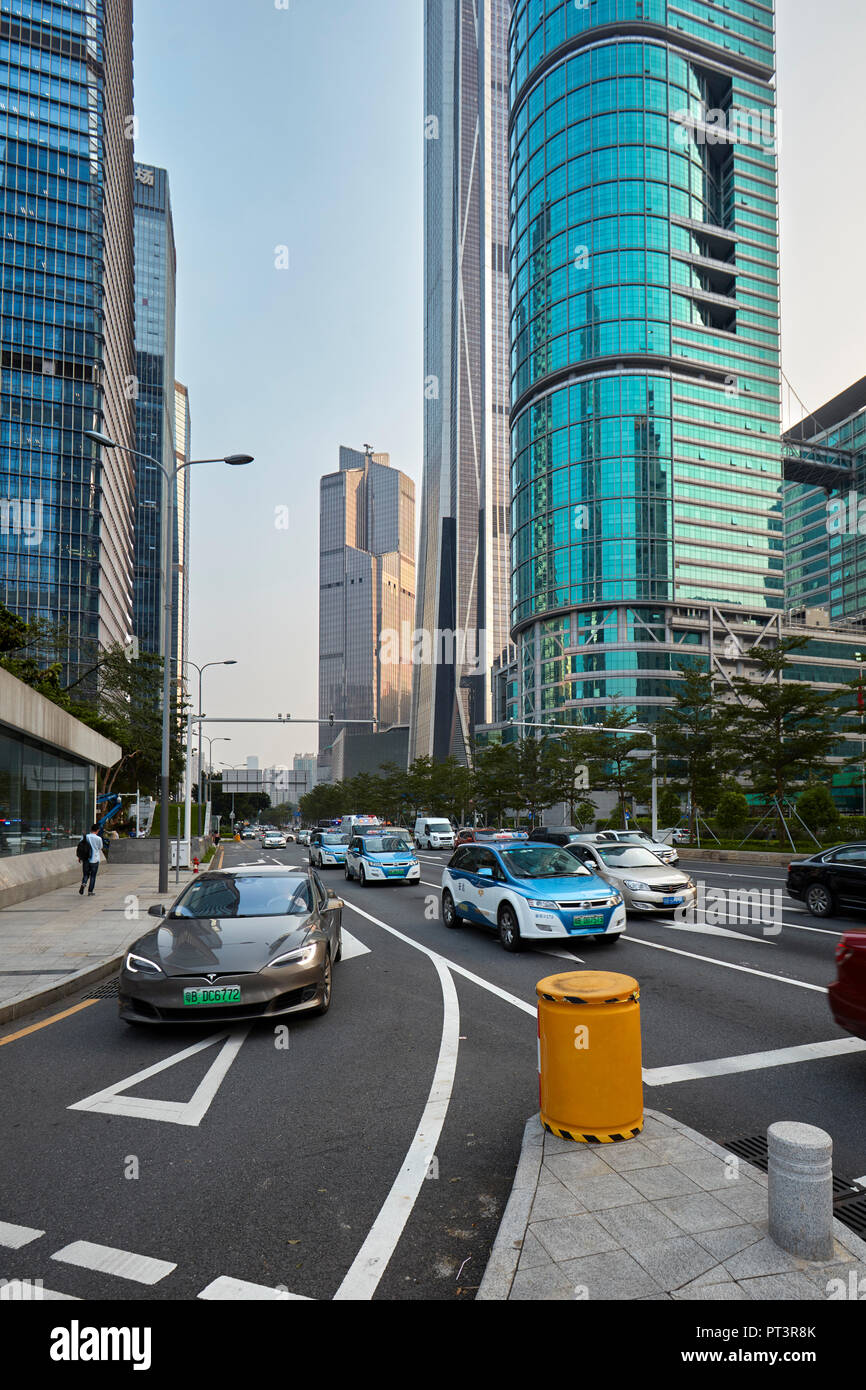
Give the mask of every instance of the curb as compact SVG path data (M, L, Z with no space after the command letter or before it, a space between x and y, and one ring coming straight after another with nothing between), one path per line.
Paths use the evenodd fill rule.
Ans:
M520 1257L543 1162L545 1134L539 1116L536 1112L526 1123L520 1157L509 1199L475 1300L504 1301L508 1300ZM731 1152L667 1114L646 1108L644 1116L656 1120L689 1139L715 1157L727 1160L732 1157ZM835 1241L858 1262L866 1263L866 1243L834 1216L833 1233ZM741 1159L740 1166L748 1176L765 1188L768 1184L768 1175Z

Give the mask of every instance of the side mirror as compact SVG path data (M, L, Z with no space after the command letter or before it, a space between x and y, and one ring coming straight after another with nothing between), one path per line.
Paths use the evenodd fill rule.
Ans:
M166 916L167 910L164 906L158 905L153 905L148 910L148 915L152 917L162 918Z

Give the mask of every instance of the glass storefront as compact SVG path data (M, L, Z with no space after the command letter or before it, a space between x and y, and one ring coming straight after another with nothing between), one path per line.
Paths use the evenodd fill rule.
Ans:
M25 739L0 732L0 857L74 847L92 823L94 811L93 768Z

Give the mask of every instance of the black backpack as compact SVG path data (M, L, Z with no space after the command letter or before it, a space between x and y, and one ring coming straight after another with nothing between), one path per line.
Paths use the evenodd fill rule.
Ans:
M86 836L83 836L77 847L76 851L77 859L83 863L90 861L91 855L91 847L89 841Z

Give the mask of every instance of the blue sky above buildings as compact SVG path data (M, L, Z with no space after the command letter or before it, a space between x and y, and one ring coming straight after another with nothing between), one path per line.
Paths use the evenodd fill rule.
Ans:
M267 0L137 0L136 15L137 159L169 168L178 252L178 375L190 388L194 457L244 450L258 458L251 470L203 469L192 472L191 658L199 663L235 657L238 667L206 673L205 711L212 714L316 716L318 482L337 466L338 446L369 443L420 482L422 406L422 233L423 5L415 0L290 0L286 10ZM866 202L860 171L860 57L866 26L861 0L830 0L822 7L782 0L778 22L781 157L783 366L809 409L866 373L860 257ZM219 756L237 764L249 753L279 764L316 745L314 728L290 734L235 726L209 731L232 736ZM275 509L289 505L290 531L275 528ZM289 269L275 269L279 247L288 247Z

